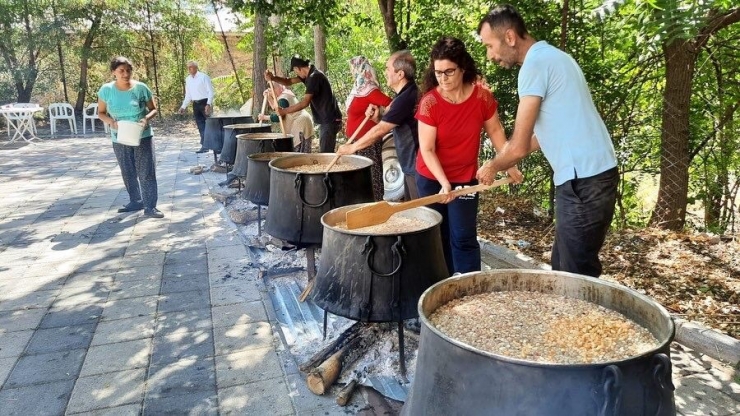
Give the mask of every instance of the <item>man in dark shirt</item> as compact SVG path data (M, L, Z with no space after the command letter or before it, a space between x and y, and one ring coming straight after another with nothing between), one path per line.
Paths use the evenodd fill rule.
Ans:
M296 77L284 78L275 76L269 70L265 71L265 80L272 81L288 86L301 82L306 85L306 93L301 101L286 108L278 108L276 111L280 117L300 111L310 105L314 120L319 126L320 153L334 153L337 133L342 129L342 115L330 84L326 76L307 60L294 56L290 61L291 70L295 72Z
M393 132L396 150L405 178L405 185L404 198L408 200L418 198L415 177L416 156L419 148L417 121L414 117L419 95L415 80L416 62L408 50L394 52L386 62L385 73L387 84L397 94L381 119L377 106L371 104L366 112L379 123L353 143L340 146L336 153L345 155L354 153L370 146L389 132Z

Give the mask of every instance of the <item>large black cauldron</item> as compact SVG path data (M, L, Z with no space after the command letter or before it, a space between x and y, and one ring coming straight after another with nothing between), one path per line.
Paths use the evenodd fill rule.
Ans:
M220 161L226 164L231 165L235 164L237 149L237 136L240 135L250 133L269 133L271 130L271 124L253 123L242 123L240 124L236 124L224 125L224 141L223 148L221 152Z
M248 168L246 174L245 188L243 193L243 197L253 203L259 205L268 205L269 201L270 181L270 174L271 170L269 166L270 161L277 158L292 155L292 152L269 152L267 153L258 153L247 155L247 164ZM239 154L237 152L237 160Z
M355 155L343 156L340 162L354 167L349 170L325 173L321 172L299 172L287 170L291 167L307 165L321 165L328 166L336 154L297 154L272 160L269 164L271 169L269 203L270 208L267 216L266 229L268 234L295 244L321 245L323 230L321 216L332 209L343 206L373 201L370 166L374 163L370 159Z
M365 205L360 204L333 209L322 217L324 229L320 262L311 296L313 301L325 311L351 319L369 322L397 322L418 316L417 304L420 296L427 288L449 276L444 259L440 230L441 214L428 208L417 208L401 212L396 215L428 224L412 231L399 232L391 230L370 234L338 227L344 221L347 211Z
M204 132L204 140L203 147L207 149L215 151L215 153L221 153L224 143L225 136L228 132L223 128L226 126L237 123L253 123L253 118L249 115L236 116L232 115L212 115L206 119L206 124Z
M421 324L421 337L411 395L402 409L402 415L513 415L592 416L674 416L676 412L674 400L669 346L674 336L674 324L666 310L648 297L614 283L569 273L537 270L497 270L486 272L476 272L450 278L434 285L423 294L418 305ZM482 351L447 336L435 328L427 318L439 307L460 297L495 291L532 291L557 294L591 302L621 313L649 330L659 341L658 347L641 355L619 361L590 364L547 364L511 358Z
M292 140L294 135L287 134L263 132L253 132L251 133L244 133L236 135L238 143L234 165L233 174L240 177L246 177L249 167L248 156L258 153L279 152L293 152Z

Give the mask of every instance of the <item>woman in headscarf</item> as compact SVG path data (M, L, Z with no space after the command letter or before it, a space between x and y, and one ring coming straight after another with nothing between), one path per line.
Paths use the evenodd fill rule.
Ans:
M304 109L299 111L285 115L283 121L286 134L293 134L293 145L296 152L310 153L314 132L313 120L310 114ZM273 89L274 95L269 92L269 86L264 93L264 98L270 105L273 110L277 110L277 107L284 109L299 102L293 91L278 83L273 83ZM269 121L275 123L279 123L279 116L275 113L269 115L259 114L258 121ZM278 99L276 104L273 97Z
M391 99L380 90L375 71L365 56L356 56L350 60L350 70L354 80L354 85L347 98L346 103L347 112L346 135L349 139L361 125L366 116L366 112L370 111L370 116L374 115L368 106L386 107L391 103ZM371 169L374 200L382 200L384 192L382 156L382 141L377 141L371 146L357 152L357 154L371 159L374 163ZM377 124L371 117L356 134L356 138L360 138L373 127Z

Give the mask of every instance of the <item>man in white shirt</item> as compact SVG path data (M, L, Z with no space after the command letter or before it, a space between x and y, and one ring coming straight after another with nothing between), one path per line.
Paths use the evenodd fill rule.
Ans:
M200 135L200 149L195 153L203 153L209 151L203 147L206 118L211 114L214 97L214 91L210 77L204 73L199 71L197 62L188 60L187 69L189 73L185 80L185 97L179 111L180 114L184 113L186 108L191 101L193 102L193 108L194 116Z

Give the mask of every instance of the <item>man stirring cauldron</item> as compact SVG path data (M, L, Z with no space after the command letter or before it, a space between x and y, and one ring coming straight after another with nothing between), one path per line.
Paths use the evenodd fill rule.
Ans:
M556 186L555 207L555 237L551 257L551 269L598 277L603 269L598 256L613 217L619 177L615 152L609 133L594 104L584 76L579 66L571 56L543 41L537 41L527 32L523 18L512 5L501 5L493 9L481 20L477 31L487 51L487 57L504 68L521 67L518 76L518 92L520 97L513 134L501 151L479 169L477 176L482 184L491 184L497 172L506 170L540 147L555 173L553 179Z
M306 91L302 100L297 103L286 108L277 108L276 112L280 117L303 110L310 105L314 121L319 124L320 153L334 153L337 133L342 129L342 115L328 79L325 74L311 65L309 60L303 59L296 55L292 57L290 63L291 71L295 71L296 77L286 78L275 76L270 70L265 70L265 80L273 81L285 86L289 86L301 82L305 83Z

